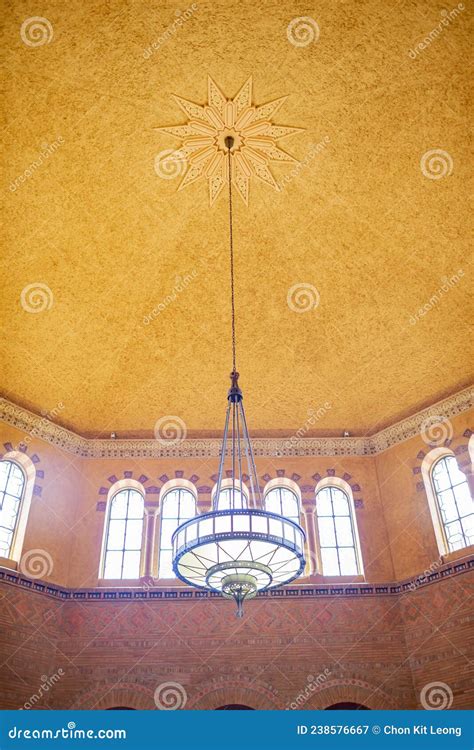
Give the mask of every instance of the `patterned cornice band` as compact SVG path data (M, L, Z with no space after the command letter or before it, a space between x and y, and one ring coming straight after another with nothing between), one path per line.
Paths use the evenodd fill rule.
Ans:
M186 439L179 442L171 439L168 446L165 440L149 439L87 439L59 426L45 418L21 408L5 399L0 399L0 419L25 433L25 444L35 436L70 453L86 458L155 458L218 457L221 447L221 439ZM295 456L362 456L380 453L397 444L416 436L426 421L448 419L472 408L474 401L474 388L468 388L412 416L402 420L370 437L341 437L302 438L295 436L287 438L254 438L252 442L255 455L276 457Z
M468 572L474 568L474 557L470 556L444 565L431 572L426 571L420 575L400 582L370 584L366 583L340 584L311 584L285 587L257 593L257 598L302 598L339 597L397 596L432 584L441 580ZM30 579L8 568L0 568L0 582L32 590L59 600L89 601L148 600L180 600L223 599L220 593L186 588L163 589L144 583L141 588L114 588L69 589L46 583L37 579Z

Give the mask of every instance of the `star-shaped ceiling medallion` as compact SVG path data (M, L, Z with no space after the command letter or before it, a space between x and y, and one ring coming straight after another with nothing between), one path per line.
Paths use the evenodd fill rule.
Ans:
M188 118L188 122L183 125L156 128L181 139L182 143L176 153L178 158L186 164L186 171L178 189L182 189L201 178L209 182L210 205L213 204L229 180L228 151L224 141L227 136L232 136L235 142L231 150L232 181L247 206L248 204L250 180L255 177L278 190L278 185L269 167L269 162L296 162L297 160L277 146L278 140L302 131L302 128L274 125L270 120L287 98L285 96L258 106L252 103L252 78L248 79L233 99L227 99L214 81L208 76L208 103L203 106L177 96L173 97Z

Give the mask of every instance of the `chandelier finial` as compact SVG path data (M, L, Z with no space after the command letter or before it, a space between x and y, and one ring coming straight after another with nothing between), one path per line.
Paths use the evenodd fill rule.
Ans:
M231 382L231 386L228 392L228 400L232 403L237 403L241 401L243 397L242 392L238 384L239 372L233 371L230 375Z

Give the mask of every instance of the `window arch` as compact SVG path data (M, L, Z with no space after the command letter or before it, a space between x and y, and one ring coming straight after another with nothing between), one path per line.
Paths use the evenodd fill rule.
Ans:
M272 481L267 485L264 498L264 506L267 511L281 515L300 525L300 503L298 490L297 486L294 487L288 483L285 483L280 479L275 482Z
M454 552L467 546L474 544L474 505L465 474L459 468L455 456L450 452L439 455L435 455L429 471L429 478L433 495L436 502L436 515L432 514L434 523L438 530L438 542L442 553Z
M144 531L144 497L137 482L121 488L112 488L108 507L107 520L104 537L103 550L102 577L106 579L139 579L141 572L141 567Z
M331 483L318 486L316 496L316 512L323 576L337 576L358 575L362 574L362 568L351 492L345 488L345 483L332 479Z
M222 479L221 487L218 500L217 501L217 510L240 509L244 509L248 507L249 496L247 487L239 482L234 482L232 478ZM213 501L217 491L217 485L215 485L212 492Z
M0 557L8 558L19 562L21 557L22 549L31 502L35 477L35 467L30 458L22 452L12 451L4 455L0 463Z
M196 497L194 492L187 486L180 485L167 488L165 484L163 498L161 502L161 516L159 554L158 578L174 578L175 576L172 565L172 536L177 527L186 520L193 518L196 514Z

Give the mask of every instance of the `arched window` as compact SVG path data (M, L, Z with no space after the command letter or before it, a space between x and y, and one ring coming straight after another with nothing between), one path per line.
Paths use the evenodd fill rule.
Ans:
M323 575L330 576L359 575L361 570L356 540L356 534L351 501L347 493L338 486L328 485L318 491L316 497L316 507Z
M144 522L144 497L136 488L127 487L115 493L109 503L108 516L104 543L103 566L103 579L138 579L140 575L140 569Z
M445 542L446 552L451 552L470 545L474 544L474 505L469 489L465 474L460 470L454 455L444 455L434 462L431 468L431 480L437 503L437 507Z
M19 521L21 507L25 492L26 478L24 471L16 462L9 460L2 460L0 463L0 557L10 558L11 555Z
M265 508L267 511L281 515L293 521L298 524L300 523L300 510L298 497L294 491L284 486L275 486L265 494Z
M217 508L219 511L233 509L244 509L248 507L248 491L245 485L239 482L234 485L232 479L224 479L222 482L219 497L217 501ZM215 486L212 495L214 497L217 490L217 486Z
M172 536L177 527L186 520L193 518L196 514L196 501L195 496L191 490L180 486L171 489L165 492L161 505L161 520L159 554L159 567L158 574L159 578L171 578L175 577L172 566Z

